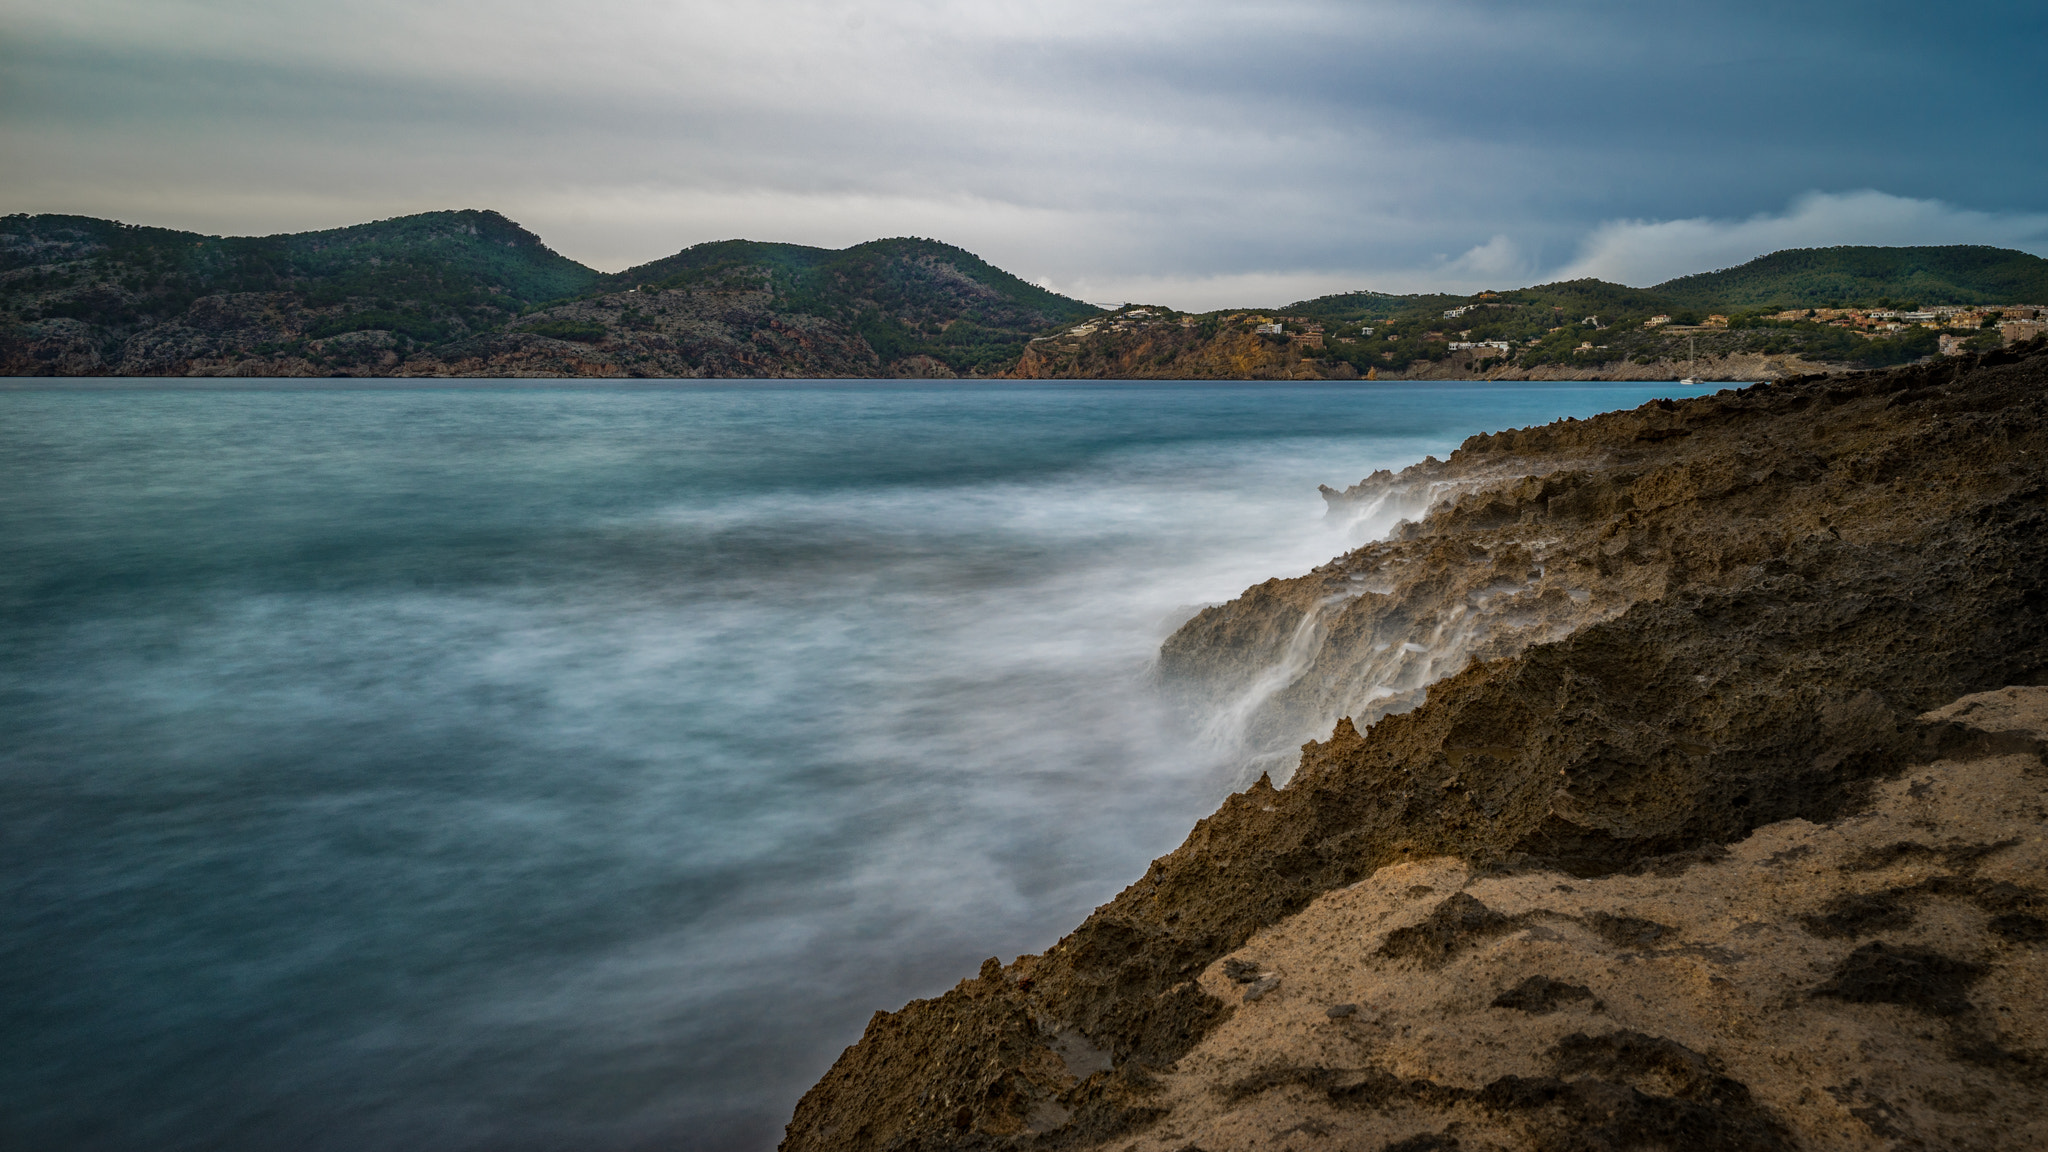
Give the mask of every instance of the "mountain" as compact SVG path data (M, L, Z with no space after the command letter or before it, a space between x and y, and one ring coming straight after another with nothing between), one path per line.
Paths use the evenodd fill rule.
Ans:
M535 236L493 211L437 212L332 230L267 237L217 237L74 216L0 217L0 278L10 310L27 319L71 318L122 331L181 313L201 297L245 293L290 293L309 311L361 298L398 317L401 327L419 327L423 321L464 322L479 310L506 317L535 302L573 294L594 283L599 274L550 250Z
M1026 282L953 245L919 238L875 240L840 250L740 240L707 243L606 278L599 298L617 298L621 291L668 298L676 294L758 294L759 304L778 314L825 322L867 344L879 366L917 364L923 371L971 374L999 371L1012 365L1028 340L1049 327L1094 315L1101 310ZM587 321L605 324L602 304Z
M266 237L218 237L75 216L44 215L0 217L0 370L13 374L178 374L247 362L294 375L315 374L323 365L322 349L375 349L367 364L386 368L404 353L500 327L538 302L579 292L596 282L600 274L552 251L539 238L496 212L469 210L429 213L337 229Z
M555 253L531 233L493 211L434 212L334 230L269 237L216 237L73 216L0 217L0 372L19 375L939 376L985 373L1009 366L1032 335L1098 310L1029 284L956 247L922 239L880 240L842 250L737 241L704 244L622 273L603 275Z
M1640 289L1586 278L1471 296L1350 292L1296 302L1277 312L1182 313L1152 306L1104 311L1026 282L961 248L924 238L879 239L840 250L738 239L705 243L616 274L602 274L550 250L538 237L494 211L425 213L339 229L266 237L217 237L60 214L0 216L0 374L531 377L949 377L1233 379L1759 377L1793 370L1798 361L1869 367L1906 362L1937 352L1936 332L1852 330L1840 318L1770 319L1783 306L2048 303L2048 259L1982 246L1785 250L1736 267ZM1958 317L1952 337L1977 350L2034 332L2033 313Z
M1849 246L1784 250L1760 257L1737 267L1672 279L1649 289L1676 304L1700 308L1813 307L1880 304L2033 304L2048 303L2048 261L2024 252L1979 245L1917 247Z
M1810 366L1873 368L1911 362L1951 349L1981 351L2041 334L2042 308L1968 310L1927 322L1947 327L1946 333L1922 324L1834 314L1780 318L1781 310L1841 306L2037 305L2048 302L2048 261L2018 251L1958 245L1944 248L1847 248L1787 250L1730 270L1684 277L1645 290L1589 278L1465 296L1350 292L1295 302L1277 311L1188 316L1157 308L1128 309L1033 341L1012 374L1032 378L1389 379L1668 379L1751 380L1776 377Z

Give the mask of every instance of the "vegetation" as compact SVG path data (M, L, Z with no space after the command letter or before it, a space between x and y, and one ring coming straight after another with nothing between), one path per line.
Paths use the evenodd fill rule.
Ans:
M550 250L533 234L493 211L434 212L339 229L266 237L215 237L75 216L0 216L0 355L15 356L54 330L114 364L137 332L170 332L201 357L299 356L316 365L378 363L437 349L488 357L492 337L517 331L604 347L628 368L665 355L667 370L702 370L709 347L721 349L718 371L935 371L988 375L1015 367L1029 342L1093 317L1105 320L1080 346L1102 364L1120 363L1119 341L1142 340L1134 368L1161 371L1205 341L1241 337L1272 316L1216 313L1191 317L1156 308L1114 315L1026 282L955 246L917 237L878 240L841 250L740 240L705 243L617 274L600 274ZM1786 312L1836 305L1916 308L1943 303L2048 303L2048 260L2005 249L1960 247L1797 249L1644 289L1586 279L1466 296L1348 292L1297 302L1280 311L1294 337L1319 327L1325 339L1296 346L1287 335L1265 335L1268 352L1293 357L1320 342L1313 358L1388 373L1452 356L1452 343L1493 345L1460 351L1461 363L1535 367L1667 363L1696 349L1704 359L1741 351L1883 367L1937 353L1938 333L1920 326L1874 337ZM1998 330L1971 322L1968 348L1995 345Z
M961 373L1000 371L1014 363L1028 341L1049 327L1094 316L1101 310L1023 281L958 247L922 238L874 240L842 250L736 240L700 244L670 257L605 278L595 291L686 289L768 293L776 311L839 321L856 331L885 363L926 355Z
M543 321L527 325L523 330L542 336L564 340L588 343L600 343L607 334L606 328L599 323L562 319Z
M2024 252L1985 246L1970 245L1931 247L1878 247L1856 246L1786 250L1763 256L1737 267L1678 278L1650 289L1679 304L1712 308L1858 306L1907 301L1924 304L2048 303L2048 261Z
M116 359L127 336L165 322L247 328L260 322L278 330L241 353L303 355L318 365L343 352L310 350L307 344L359 332L388 332L401 353L447 347L493 333L517 330L584 343L602 343L612 328L647 332L657 325L631 293L679 289L704 295L749 294L751 322L789 329L780 318L819 317L862 339L883 365L924 355L962 373L1001 371L1015 362L1030 337L1100 311L1018 279L955 246L914 238L875 241L843 250L743 241L712 242L615 275L603 275L551 251L535 236L494 212L436 212L335 230L269 237L214 237L74 216L0 217L0 307L18 325L59 318L90 324L103 357ZM224 308L217 302L193 311L208 298L245 302ZM600 312L574 306L604 301Z
M201 296L253 292L291 292L308 308L344 306L394 317L400 326L427 332L421 325L437 320L468 327L508 317L541 301L572 295L596 281L599 274L552 251L533 235L494 211L435 212L333 230L266 237L214 237L74 216L9 216L0 219L0 273L59 265L63 270L6 278L6 296L76 285L89 288L38 312L116 326L181 313Z
M1355 291L1325 296L1292 304L1283 310L1284 314L1330 323L1344 323L1387 319L1399 313L1426 309L1433 302L1441 302L1441 308L1455 307L1463 298L1443 295L1403 296L1363 291Z

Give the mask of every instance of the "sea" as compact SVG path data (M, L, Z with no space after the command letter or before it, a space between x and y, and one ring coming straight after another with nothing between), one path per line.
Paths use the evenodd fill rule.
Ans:
M878 1011L942 992L984 960L1043 950L1170 850L1247 775L1243 751L1170 709L1153 687L1157 647L1188 615L1270 577L1297 575L1392 526L1329 520L1317 491L1453 450L1466 435L1632 406L1675 390L1666 384L657 382L627 386L248 381L197 387L9 381L0 403L0 1147L60 1150L768 1150L797 1100Z

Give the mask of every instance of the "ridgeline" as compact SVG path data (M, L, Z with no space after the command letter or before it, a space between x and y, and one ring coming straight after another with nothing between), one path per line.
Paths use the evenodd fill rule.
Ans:
M841 250L739 240L706 243L616 274L602 274L550 250L541 239L494 211L434 212L332 230L264 237L217 237L62 214L0 217L0 373L19 376L832 377L1256 379L1428 379L1767 378L1821 366L1833 370L1907 363L1945 352L1979 351L2036 334L2048 292L2048 259L1982 246L1792 250L1643 289L1586 279L1468 297L1345 292L1265 312L1230 310L1198 314L1134 305L1109 312L1034 286L955 246L918 238L881 239Z
M1030 337L1100 311L1024 282L957 247L922 239L883 239L840 250L738 241L702 244L661 260L607 276L552 252L535 236L493 211L428 213L345 229L261 238L220 238L69 216L0 218L0 372L16 375L623 377L945 377L995 374L1015 363Z

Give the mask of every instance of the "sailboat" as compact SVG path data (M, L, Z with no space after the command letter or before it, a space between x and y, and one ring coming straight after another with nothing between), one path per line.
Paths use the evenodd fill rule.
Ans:
M1699 386L1705 383L1694 375L1696 356L1696 337L1689 336L1689 354L1687 375L1678 382L1681 386Z

